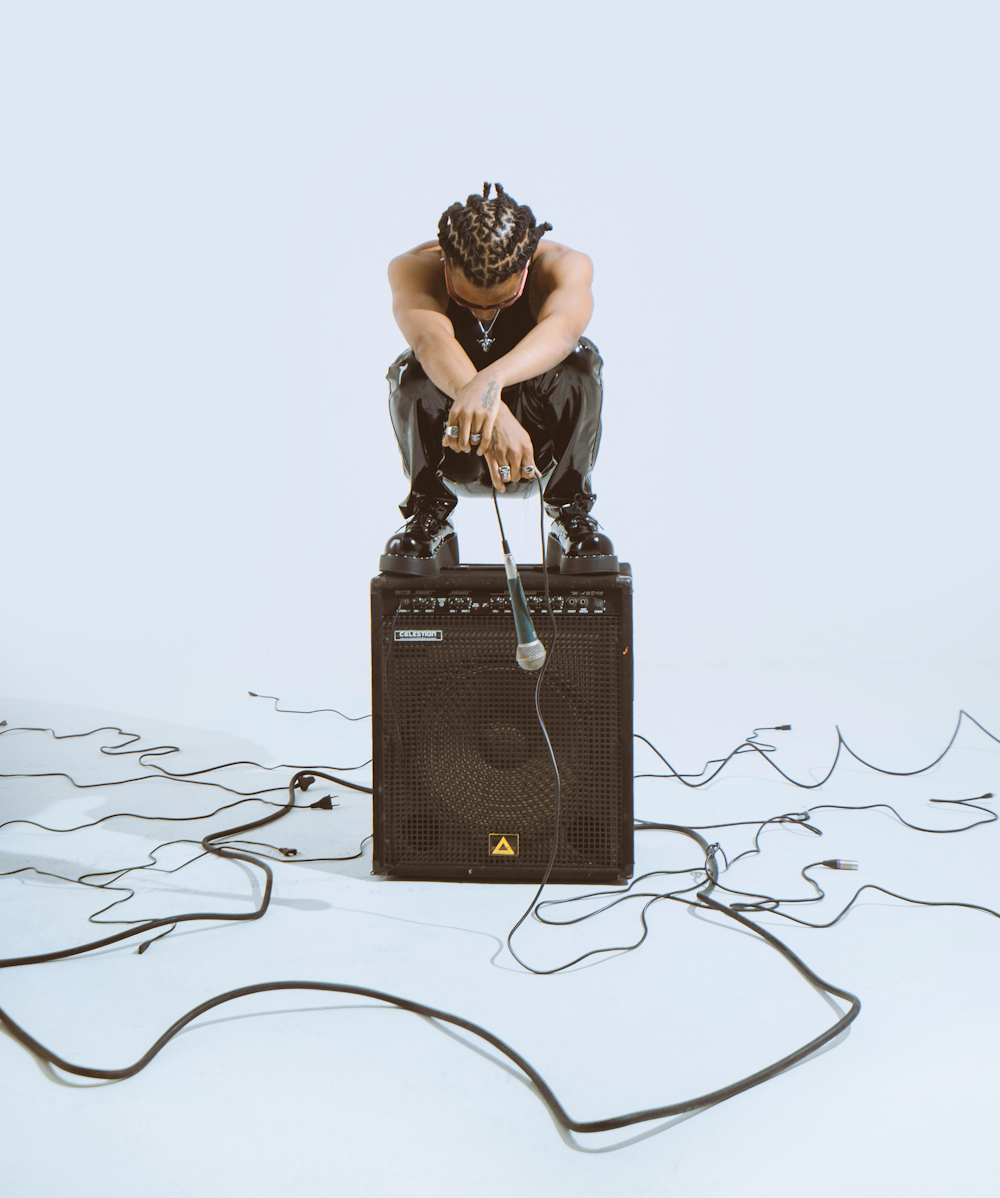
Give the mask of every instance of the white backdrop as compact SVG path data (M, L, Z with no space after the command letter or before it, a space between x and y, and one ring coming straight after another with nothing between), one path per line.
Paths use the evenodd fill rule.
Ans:
M493 178L595 260L597 310L590 331L606 359L605 439L595 479L599 516L636 573L639 664L998 657L995 477L998 312L997 8L989 3L866 3L390 5L213 3L8 5L0 30L4 174L2 303L3 691L154 714L184 721L249 688L367 704L367 585L405 489L386 410L385 368L403 345L389 310L384 266L393 254L434 234L441 209ZM488 507L465 502L457 515L464 560L498 559ZM537 559L534 511L512 519L521 557Z
M406 489L386 408L385 369L404 344L391 319L384 266L392 255L434 235L441 209L495 179L595 261L597 309L589 332L606 358L605 428L594 510L635 572L636 723L687 770L739 742L753 723L793 723L780 759L804 779L830 764L836 719L863 757L902 771L926 764L947 743L959 705L999 729L996 509L999 9L989 2L391 4L36 2L0 9L0 359L2 544L0 718L75 732L109 719L185 749L168 767L199 769L224 759L364 761L368 727L324 716L278 716L247 689L358 714L369 711L368 585ZM637 1145L570 1150L515 1080L408 1018L359 1011L201 1023L130 1084L87 1089L56 1085L21 1048L0 1037L16 1198L144 1185L150 1195L386 1193L510 1193L496 1152L515 1153L523 1193L765 1196L906 1193L991 1198L997 920L867 900L831 933L785 931L819 973L860 993L867 1007L846 1043L800 1070ZM283 866L267 920L170 936L139 959L132 948L4 975L3 1002L69 1058L118 1065L194 1003L232 984L283 976L366 979L508 1030L576 1111L612 1112L699 1088L778 1056L801 1022L828 1016L814 996L792 991L772 956L662 911L646 952L543 982L493 968L488 957L530 897L522 888L380 884L362 860L342 867ZM997 907L995 825L954 837L921 836L876 815L824 814L824 853L862 859L862 873L831 876L829 905L844 902L856 880ZM938 771L902 781L844 768L818 801L899 802L917 825L959 819L926 799L998 792L995 745L969 727ZM637 784L637 814L689 820L797 810L804 797L742 758L702 803L655 780ZM8 951L80 942L84 903L55 886L4 884ZM4 857L85 869L167 837L129 824L68 838L6 828ZM80 822L122 809L122 791L76 793L50 780L5 782L3 815ZM245 881L207 863L159 884L142 874L142 911L249 903ZM735 884L792 894L815 838L771 828L765 855L744 859ZM3 770L110 769L96 742L6 736ZM284 824L322 855L352 849L369 825L364 800L347 795L326 822ZM499 558L491 505L463 500L456 514L464 561ZM518 559L537 560L537 507L511 500L504 509ZM639 836L639 870L672 862L677 846ZM135 787L159 814L167 792Z

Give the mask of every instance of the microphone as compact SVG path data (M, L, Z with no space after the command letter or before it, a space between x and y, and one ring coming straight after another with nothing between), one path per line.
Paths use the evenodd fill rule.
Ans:
M505 570L515 624L518 644L516 652L516 659L519 666L526 671L537 671L543 666L546 656L545 647L537 637L528 609L523 587L512 555L508 544L504 538L502 542Z

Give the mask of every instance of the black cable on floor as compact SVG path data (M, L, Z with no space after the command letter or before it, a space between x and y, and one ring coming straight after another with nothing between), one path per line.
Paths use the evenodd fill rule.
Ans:
M781 769L770 757L776 747L756 742L756 734L762 730L791 731L791 725L754 729L754 733L723 758L709 761L699 775L678 772L651 740L635 732L635 738L644 742L671 770L671 774L637 774L636 778L654 777L675 779L691 789L697 789L714 780L731 760L747 753L757 753L785 780L800 789L817 789L823 786L833 774L843 751L868 768L879 773L895 777L910 777L927 772L942 761L954 744L962 725L963 719L967 719L991 739L1000 745L1000 738L993 734L962 708L954 730L945 748L927 765L908 771L890 770L871 763L853 751L843 737L840 728L836 725L837 745L833 761L824 777L818 781L809 783L799 781ZM688 781L693 777L701 777L711 764L718 767L706 778L697 782Z
M556 1120L569 1132L584 1133L608 1131L644 1122L657 1120L709 1107L759 1085L801 1061L835 1038L857 1017L861 1005L858 997L819 978L800 958L779 939L738 912L726 908L710 897L718 873L709 845L697 832L678 826L671 830L697 841L705 852L708 886L687 904L713 910L745 926L780 952L811 985L848 1003L850 1007L832 1027L770 1066L736 1082L693 1099L598 1120L582 1121L571 1118L537 1070L509 1045L483 1027L454 1014L378 990L341 983L313 981L281 981L260 983L231 990L205 1001L176 1020L134 1064L120 1069L100 1069L73 1064L44 1046L0 1008L0 1021L10 1034L37 1057L72 1075L103 1080L124 1080L143 1070L176 1034L201 1015L229 1001L261 993L294 990L348 994L373 999L466 1030L493 1046L525 1073ZM267 882L259 909L246 915L207 913L186 915L149 922L88 945L27 957L0 960L0 968L54 961L102 947L168 924L197 919L258 920L269 906L273 878L268 865L245 854L215 846L210 842L274 822L294 806L296 777L289 782L289 801L286 808L252 824L205 837L202 843L208 852L233 860L243 860L264 870Z

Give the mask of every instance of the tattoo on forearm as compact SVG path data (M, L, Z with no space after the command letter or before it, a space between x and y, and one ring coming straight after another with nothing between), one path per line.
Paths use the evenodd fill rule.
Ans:
M482 398L481 405L483 409L490 412L495 408L497 401L499 388L495 381L491 381L488 385L485 393Z

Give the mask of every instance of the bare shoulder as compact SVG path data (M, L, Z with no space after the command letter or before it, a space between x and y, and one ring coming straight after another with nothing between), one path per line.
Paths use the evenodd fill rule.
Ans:
M437 240L423 243L391 259L388 270L390 283L394 287L417 287L426 286L443 275L441 263L442 254Z
M440 248L436 240L424 243L394 258L388 266L388 279L392 293L394 313L398 322L404 312L423 311L446 312L447 300Z
M534 268L539 282L550 291L558 287L590 287L593 276L593 262L587 254L556 242L541 240L534 256Z

